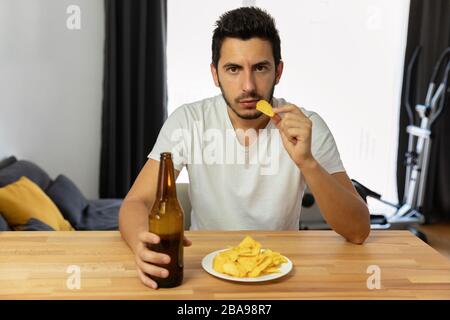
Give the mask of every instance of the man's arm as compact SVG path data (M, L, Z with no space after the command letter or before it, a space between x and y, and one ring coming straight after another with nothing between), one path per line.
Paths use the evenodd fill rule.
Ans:
M346 173L337 173L330 175L314 158L311 152L312 121L295 105L286 105L274 109L275 116L272 119L279 130L285 148L294 162L301 171L309 187L312 192L325 219L331 227L349 241L358 244L362 244L368 236L370 232L370 217L368 209L364 202L358 195ZM284 113L283 119L278 115Z
M356 244L362 244L368 236L370 232L370 217L368 209L366 205L356 191L348 176L345 172L330 174L316 161L312 159L311 163L305 164L302 168L302 173L317 203L319 208L330 227L349 241Z

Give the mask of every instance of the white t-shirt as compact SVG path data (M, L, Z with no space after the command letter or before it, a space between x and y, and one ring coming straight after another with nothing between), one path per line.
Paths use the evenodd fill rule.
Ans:
M213 97L179 107L171 114L162 127L157 140L148 157L159 161L161 152L172 152L175 169L180 171L185 165L189 175L189 195L192 207L191 218L191 230L298 230L302 199L306 184L301 172L284 148L278 129L270 120L265 129L261 130L248 148L239 142L227 111L227 105L222 95ZM345 171L334 139L328 127L318 114L301 108L304 114L312 120L312 155L329 174ZM273 108L286 104L286 100L273 98Z

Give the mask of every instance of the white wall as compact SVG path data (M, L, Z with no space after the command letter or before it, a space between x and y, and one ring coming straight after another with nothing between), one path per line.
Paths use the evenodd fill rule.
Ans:
M75 182L88 198L98 197L103 65L104 27L104 0L0 0L0 149L3 156L13 154L19 158L32 160L49 172L52 178L61 173L65 174ZM69 30L66 26L66 21L69 16L66 12L68 5L78 5L81 9L81 30Z
M253 0L225 0L219 1L197 0L170 0L168 9L168 50L169 112L186 102L195 101L221 92L213 84L209 69L211 58L211 38L215 20L226 11L247 4L251 4L267 9L275 19L281 36L282 55L285 65L283 76L275 91L275 95L305 108L316 111L324 118L333 133L349 176L383 194L387 200L397 201L396 188L396 165L399 109L409 7L409 0L301 0L295 1ZM371 202L370 207L372 212L386 209L382 204ZM180 179L186 179L185 173Z

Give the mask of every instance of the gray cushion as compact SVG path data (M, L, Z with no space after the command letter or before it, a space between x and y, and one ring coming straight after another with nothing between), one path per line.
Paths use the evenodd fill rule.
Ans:
M8 166L17 161L16 157L15 156L11 156L9 157L4 159L0 161L0 169L4 168Z
M1 214L0 215L0 231L11 231L11 229L9 225L6 220L5 220Z
M118 230L118 215L120 207L122 203L122 199L99 199L97 200L90 200L88 206L83 213L83 216L81 222L78 226L77 230Z
M35 164L29 161L23 160L19 160L6 167L0 169L0 187L3 187L16 181L19 180L20 177L25 176L31 180L39 186L42 190L46 190L50 183L51 183L51 179L45 171Z
M15 230L20 231L54 231L54 229L50 226L40 220L39 220L35 218L30 218L25 225L20 226Z
M59 209L64 217L69 221L71 225L75 228L79 225L83 212L88 205L88 200L84 197L82 193L78 188L69 178L64 175L59 175L48 188L46 191L46 193Z

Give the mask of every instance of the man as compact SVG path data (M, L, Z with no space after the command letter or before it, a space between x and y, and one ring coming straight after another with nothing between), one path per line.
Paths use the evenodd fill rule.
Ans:
M228 229L298 229L302 195L307 184L312 192L325 219L332 228L352 243L362 244L370 232L369 213L365 204L358 195L344 169L333 137L325 123L317 114L273 97L275 85L279 83L283 70L280 49L280 39L272 17L261 9L244 7L230 11L220 17L213 35L211 72L215 85L221 89L221 95L182 106L175 111L165 123L149 158L126 197L120 211L119 224L122 235L134 252L140 280L149 287L156 288L156 283L145 274L163 277L169 275L167 270L154 265L168 263L169 256L147 250L146 243L158 243L159 237L148 232L147 218L155 198L160 152L173 151L176 174L186 165L190 178L190 189L192 229ZM256 102L263 99L273 104L275 116L270 118L256 109ZM236 144L224 149L230 141ZM212 139L220 135L226 139ZM192 243L184 239L186 247Z

